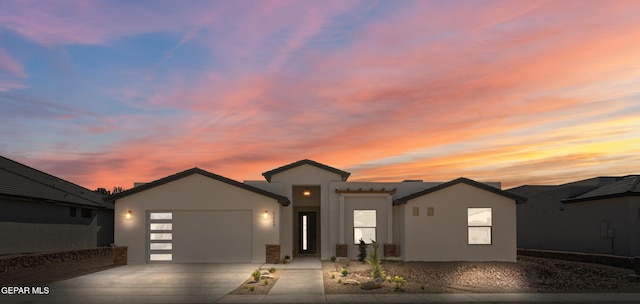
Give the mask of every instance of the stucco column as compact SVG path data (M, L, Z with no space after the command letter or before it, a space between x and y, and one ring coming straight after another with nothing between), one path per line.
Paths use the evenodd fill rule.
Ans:
M345 244L345 220L344 216L345 210L345 198L343 195L339 195L339 244Z
M393 208L392 210L393 206L392 196L388 194L387 199L387 243L389 244L393 244Z

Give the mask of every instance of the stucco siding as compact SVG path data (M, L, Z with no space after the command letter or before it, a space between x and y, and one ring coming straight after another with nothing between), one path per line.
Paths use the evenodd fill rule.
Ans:
M516 235L515 202L511 199L464 184L457 184L450 187L410 200L404 208L405 234L405 240L403 256L406 261L516 261ZM492 208L492 245L468 245L467 207L483 207ZM413 216L413 207L419 208L419 216ZM434 216L428 216L427 212L428 208L433 208Z
M271 183L282 183L284 192L279 194L287 197L292 200L292 205L283 208L283 213L280 222L282 229L280 234L281 244L281 251L283 255L289 255L293 256L293 219L294 217L293 210L296 205L293 199L292 186L320 186L320 231L319 233L321 242L320 255L322 259L329 259L329 257L335 255L335 245L332 249L330 245L331 224L332 220L338 215L334 213L330 213L329 200L329 185L331 182L340 181L342 177L339 174L327 171L311 165L304 164L273 175L271 178Z
M76 249L91 248L101 246L109 246L113 241L113 210L92 210L92 218L81 218L81 207L72 207L77 209L77 214L74 218L70 216L70 207L51 203L8 199L1 199L0 204L0 249L0 254L43 252Z
M115 241L117 245L129 246L129 263L145 263L147 259L147 214L149 210L158 211L205 211L224 210L247 211L251 213L252 229L251 255L254 262L265 262L265 244L280 244L279 231L280 223L279 219L280 204L274 199L240 188L219 181L199 174L193 174L183 178L140 192L118 199L115 204L116 225L115 230ZM128 210L132 211L133 219L127 221L124 217ZM262 217L265 210L269 212L269 219L265 221ZM221 244L206 244L206 246L218 246ZM234 234L233 229L227 233ZM206 225L201 229L207 229Z

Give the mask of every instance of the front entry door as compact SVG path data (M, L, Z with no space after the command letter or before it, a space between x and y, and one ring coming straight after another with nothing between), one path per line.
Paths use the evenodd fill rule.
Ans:
M299 212L298 215L298 252L302 254L316 254L316 212Z

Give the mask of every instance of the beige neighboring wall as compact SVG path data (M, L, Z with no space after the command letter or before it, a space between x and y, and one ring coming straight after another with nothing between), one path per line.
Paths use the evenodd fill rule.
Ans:
M405 261L501 261L516 262L516 202L512 199L477 188L464 183L459 183L443 189L409 200L406 205L394 206L394 212L404 212L405 229L403 238L401 242L401 253ZM467 222L467 210L471 207L492 207L492 245L468 245ZM434 216L428 216L426 210L430 207L434 208ZM413 207L419 207L419 216L413 216Z
M239 210L250 211L252 219L251 225L252 235L251 247L252 255L252 262L265 262L265 244L280 244L279 231L280 204L274 199L198 174L192 174L183 178L118 199L115 203L115 244L122 246L128 246L128 262L132 264L147 262L147 251L148 235L147 223L148 211L202 211L225 210ZM275 214L276 220L263 220L262 216L266 209L271 217ZM131 220L125 219L125 215L131 209L133 216ZM203 243L202 246L224 246L224 244L215 244ZM206 225L201 229L207 229Z

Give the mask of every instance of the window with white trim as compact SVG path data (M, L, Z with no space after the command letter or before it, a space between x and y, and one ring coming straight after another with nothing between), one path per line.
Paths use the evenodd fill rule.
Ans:
M492 244L492 208L468 208L468 245L488 245Z
M354 210L353 216L354 230L354 244L359 244L361 238L366 244L370 244L374 241L376 241L376 210Z

